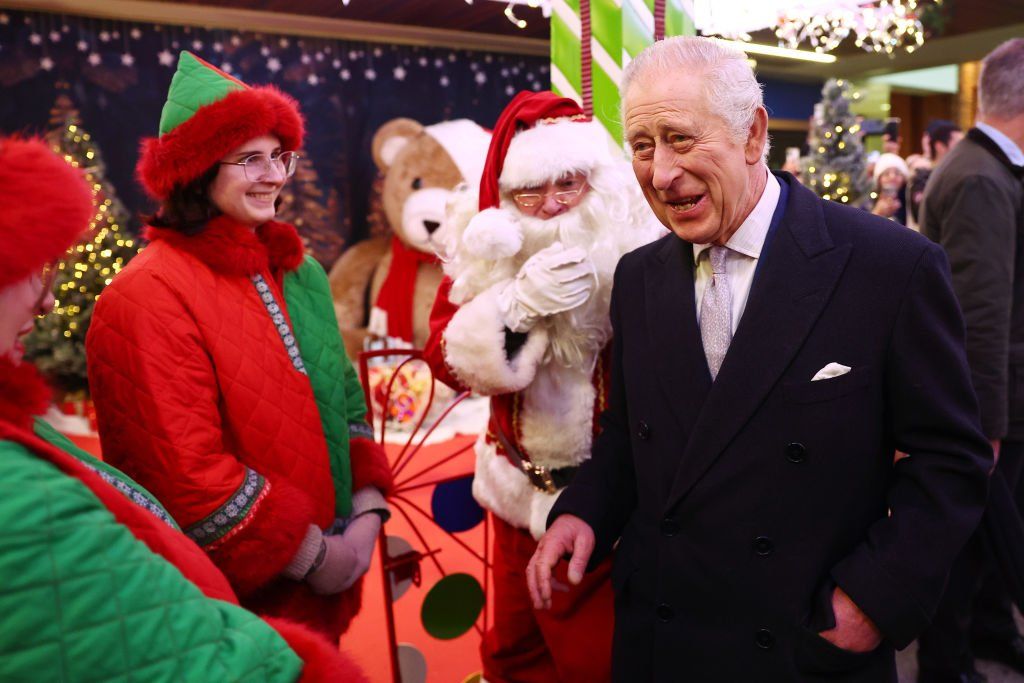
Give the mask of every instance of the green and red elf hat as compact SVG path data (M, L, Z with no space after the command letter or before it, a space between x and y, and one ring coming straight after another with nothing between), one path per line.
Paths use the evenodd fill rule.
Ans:
M182 51L162 112L158 137L143 139L136 174L150 196L161 201L167 199L173 189L185 185L199 177L232 150L251 139L269 134L279 137L284 150L298 150L304 139L304 122L296 101L273 86L252 87L186 51Z

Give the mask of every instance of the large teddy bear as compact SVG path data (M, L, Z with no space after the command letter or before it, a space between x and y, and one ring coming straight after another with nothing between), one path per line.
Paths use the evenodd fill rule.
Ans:
M382 202L393 236L368 239L349 248L331 269L330 278L337 316L349 356L354 359L363 348L368 334L390 338L391 345L401 342L421 349L427 339L429 314L442 274L436 254L441 246L439 239L447 204L453 190L462 183L477 184L481 175L491 135L474 122L462 119L425 126L409 118L396 118L383 125L375 134L372 144L373 159L383 177Z

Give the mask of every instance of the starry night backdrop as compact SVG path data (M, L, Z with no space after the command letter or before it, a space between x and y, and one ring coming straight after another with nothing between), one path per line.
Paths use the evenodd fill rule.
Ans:
M135 232L140 226L140 216L154 209L133 177L140 138L156 134L162 105L181 49L186 49L251 84L275 83L298 100L309 125L305 152L311 162L304 176L323 193L319 214L347 247L367 235L370 200L376 172L369 149L372 136L381 123L403 115L427 124L455 118L469 118L489 128L514 94L523 89L537 90L550 87L547 57L392 45L103 20L76 16L0 10L0 133L46 133L52 108L60 94L69 96L106 161L108 178L133 217L127 228Z

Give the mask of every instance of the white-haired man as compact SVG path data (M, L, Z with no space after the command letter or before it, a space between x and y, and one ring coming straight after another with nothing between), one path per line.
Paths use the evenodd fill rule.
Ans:
M612 679L619 681L832 681L873 683L896 682L893 648L904 647L924 628L938 600L949 564L978 522L984 505L991 451L980 431L963 350L962 323L942 251L913 231L896 231L877 216L820 199L787 174L770 174L763 161L768 119L757 82L742 53L704 38L676 38L654 44L631 63L624 76L624 122L635 174L657 216L675 233L622 257L616 273L611 308L613 339L611 395L594 452L556 503L527 575L536 606L544 607L551 598L550 569L571 553L569 580L579 580L587 564L600 561L617 541L612 580L617 597ZM911 455L893 463L896 448Z
M591 451L597 416L606 406L610 326L608 311L614 268L622 254L663 234L632 179L626 162L612 154L610 140L598 123L586 120L578 104L549 92L523 92L511 100L496 124L477 198L470 193L453 210L446 229L445 277L431 316L431 335L424 352L436 375L451 385L491 396L490 426L477 442L473 495L491 514L494 529L493 568L494 624L482 641L483 677L491 683L601 682L609 680L613 609L609 560L573 588L564 576L551 611L533 611L523 576L553 503Z
M1024 39L1018 37L999 46L983 59L978 91L979 111L976 125L943 159L929 177L921 210L921 233L941 245L950 260L954 288L966 320L966 349L974 387L978 396L983 429L998 455L998 469L1021 500L1024 490L1024 383L1024 217ZM921 636L919 652L919 683L976 682L985 680L974 668L973 656L1001 661L1024 674L1024 641L1015 624L1010 599L979 536L974 538L956 563L934 624ZM995 506L989 511L989 521L999 523L993 516ZM1018 524L1011 517L1002 524Z

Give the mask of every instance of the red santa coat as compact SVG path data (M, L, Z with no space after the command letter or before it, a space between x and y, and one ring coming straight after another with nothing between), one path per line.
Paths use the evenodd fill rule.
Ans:
M115 278L97 304L87 342L90 381L105 458L152 492L225 574L244 606L258 612L301 620L335 639L359 609L361 584L335 596L318 596L304 583L278 576L293 558L311 523L325 530L335 520L335 496L321 419L307 374L298 371L251 277L260 275L287 319L281 282L285 272L299 267L304 255L294 227L270 222L253 231L222 216L210 222L202 232L191 237L169 230L149 230L152 243ZM368 438L353 438L350 443L353 490L372 485L386 492L392 481L383 451Z
M480 504L514 527L529 530L536 539L544 532L547 515L557 496L539 490L505 453L498 437L499 430L530 462L550 470L577 466L590 457L591 444L599 429L597 418L607 405L609 377L609 346L605 346L585 367L566 367L547 359L548 333L541 325L531 330L509 360L507 352L507 333L493 289L485 291L460 307L450 301L451 279L443 279L431 314L429 338L423 354L438 379L458 390L472 390L491 397L489 426L476 445L476 469L472 491Z

